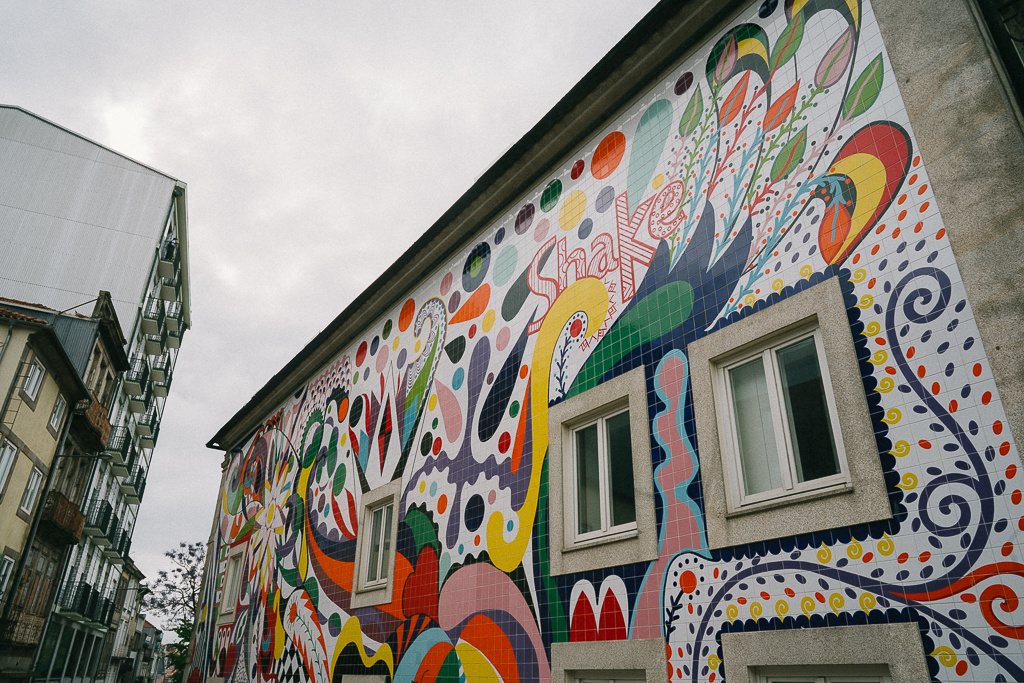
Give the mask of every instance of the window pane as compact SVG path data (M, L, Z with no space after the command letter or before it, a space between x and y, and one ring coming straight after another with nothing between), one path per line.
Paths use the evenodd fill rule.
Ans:
M578 515L578 533L583 534L601 529L601 519L597 429L597 424L576 431L576 452Z
M629 415L628 411L606 419L607 445L609 468L611 512L611 523L612 527L636 522L636 515L631 440Z
M393 505L389 505L384 508L383 535L383 550L381 560L380 578L384 579L388 577L391 539L392 517L393 509Z
M781 488L783 486L773 425L766 378L762 359L759 358L729 371L734 407L734 413L745 493L750 495Z
M823 383L813 338L808 338L777 352L798 481L803 482L838 474L840 470Z
M381 546L381 534L383 513L383 509L378 509L372 512L372 527L370 541L370 551L368 560L367 579L368 582L376 581L378 577L378 570Z

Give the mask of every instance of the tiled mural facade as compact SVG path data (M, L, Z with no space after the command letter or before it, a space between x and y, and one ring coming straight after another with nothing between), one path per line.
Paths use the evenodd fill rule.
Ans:
M918 624L931 676L942 681L1024 681L1024 624L1018 604L1024 573L1018 541L1024 525L1021 465L943 224L869 4L855 0L764 1L688 59L416 290L264 422L230 459L217 515L214 574L208 576L195 643L192 679L339 681L344 674L381 674L406 683L487 679L514 683L549 680L553 642L664 638L669 681L723 681L722 633L895 622ZM863 382L847 389L865 394L892 515L882 521L722 548L709 543L687 346L697 340L834 277L841 285ZM641 366L646 376L659 559L556 577L550 570L548 490L549 407ZM373 607L351 607L362 496L399 479L392 601ZM221 596L228 560L242 551L238 600Z

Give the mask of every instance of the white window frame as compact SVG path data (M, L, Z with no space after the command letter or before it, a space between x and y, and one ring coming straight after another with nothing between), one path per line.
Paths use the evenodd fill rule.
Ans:
M395 580L395 566L402 479L397 479L361 495L360 505L361 513L354 569L353 590L349 606L353 609L392 603ZM378 576L374 581L367 581L367 570L370 553L372 522L372 513L387 506L393 506L389 532L390 544L386 553L381 553L379 566L387 564L387 576L382 579Z
M28 480L19 508L21 512L31 515L37 503L43 479L43 472L37 467L33 467Z
M220 604L220 614L230 614L234 612L237 601L241 575L243 568L244 554L241 552L236 552L228 556Z
M67 402L62 395L58 395L49 421L49 425L54 431L59 433L64 421L67 410Z
M839 419L821 331L815 320L770 337L754 346L715 361L715 396L719 421L719 432L723 442L728 486L735 509L819 490L845 488L850 482L849 472ZM825 396L840 470L838 474L798 483L794 452L785 405L777 352L809 338L813 338ZM731 371L759 357L762 361L766 378L776 445L783 484L780 488L749 495L745 493L731 383L728 376Z
M17 457L18 449L9 439L4 439L0 445L0 494L2 494Z
M362 588L367 589L379 588L386 585L390 577L390 558L395 540L392 536L392 529L395 513L395 501L389 498L381 503L367 509L365 532L364 560L361 570L363 579ZM371 567L370 562L372 558L372 547L376 539L373 533L373 524L374 518L379 511L381 515L380 536L380 551L377 558L376 567ZM370 579L370 569L374 570L375 578Z
M637 532L636 513L636 498L634 486L634 522L611 527L610 474L609 475L611 456L607 448L607 420L624 414L629 415L630 410L628 396L603 408L600 414L588 416L585 420L571 425L571 447L572 456L569 463L569 485L571 504L571 518L570 525L571 543L576 544L601 539L611 539L624 535L633 535ZM576 436L581 430L597 425L598 466L599 470L599 501L601 521L601 528L590 532L579 533L579 501L580 493L578 473L578 456ZM632 453L629 460L632 467Z
M38 396L39 390L42 385L46 370L41 361L37 357L32 360L28 374L26 376L22 386L23 390L30 400L35 401Z
M10 579L15 562L14 558L7 555L2 555L0 558L0 602L2 602L6 595L7 585Z

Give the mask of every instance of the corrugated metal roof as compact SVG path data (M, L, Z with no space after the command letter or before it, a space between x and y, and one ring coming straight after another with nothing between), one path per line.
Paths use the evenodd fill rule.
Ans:
M18 314L31 317L50 325L79 376L84 380L90 357L99 331L100 319L86 318L69 315L62 315L55 311L43 310L5 303L3 308Z
M100 289L110 291L119 319L133 322L145 290L151 264L170 209L176 180L23 110L0 105L0 294L17 299L41 301L61 311L93 298Z

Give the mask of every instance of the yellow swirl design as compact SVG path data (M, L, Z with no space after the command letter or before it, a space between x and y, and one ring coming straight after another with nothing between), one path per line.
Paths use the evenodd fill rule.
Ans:
M331 656L331 663L330 670L334 671L341 653L349 643L356 644L356 649L363 664L366 668L370 668L378 662L384 662L392 676L394 675L394 660L392 650L388 644L381 645L373 656L367 656L359 620L356 616L352 616L346 622L339 635L333 652Z
M861 594L859 601L860 607L865 611L869 611L875 607L877 603L875 597L867 592Z
M760 603L755 601L751 604L750 611L750 615L756 619L760 617L763 613L763 609Z
M896 424L901 420L902 416L900 411L896 408L890 408L886 413L886 417L882 418L882 421L888 424L892 425Z
M912 472L908 472L903 475L900 483L896 484L896 486L904 490L913 490L918 484L918 478Z
M861 334L865 336L875 336L879 334L881 330L880 324L876 321L872 321L867 324L865 330Z
M779 292L783 289L784 283L782 279L777 279L772 282L772 288L774 292Z
M852 276L852 281L858 283L863 281L867 278L867 273L865 269L861 268L855 271Z
M881 365L887 362L888 356L887 352L885 350L879 349L872 356L869 360L869 362L875 365Z
M845 599L841 594L837 593L833 593L828 599L828 603L833 612L838 615L841 609L845 604Z
M850 559L856 560L861 558L863 554L863 548L861 544L855 539L853 539L850 544L847 548L847 554Z
M718 668L721 663L721 659L715 654L710 654L707 660L707 664L710 670L714 670Z
M506 516L501 510L493 512L487 522L487 542L492 564L503 572L509 573L520 564L533 533L533 525L537 510L543 461L548 450L548 386L552 356L562 330L568 319L581 310L587 314L586 338L594 336L605 322L609 304L609 295L603 283L595 278L588 277L578 280L564 290L549 309L538 332L533 358L530 393L533 441L532 451L533 463L525 500L519 510L514 512L518 518L517 533L511 542L504 539Z
M904 440L900 440L896 442L893 450L890 451L891 454L897 457L903 457L909 454L910 450L910 447L908 442Z
M887 534L883 532L883 538L877 544L876 548L879 553L884 556L889 556L894 552L895 546L894 542Z
M729 604L726 609L726 615L730 622L734 622L738 615L738 608L733 604Z
M810 616L814 611L816 607L816 604L814 599L808 596L803 597L800 602L802 612L807 616Z
M756 298L754 294L749 294L744 297L743 301L746 306L752 306L756 303Z
M858 308L865 309L869 308L873 303L873 296L865 294L867 295L862 296L859 301L856 305Z
M931 654L931 656L936 657L943 666L948 667L954 667L958 661L958 659L955 653L950 647L944 645L936 648Z
M800 270L800 276L808 280L813 273L813 268L809 265L803 265Z
M775 610L777 615L781 618L785 616L789 611L789 605L787 601L780 599L775 604Z
M889 377L883 377L879 382L875 390L881 393L887 393L891 391L895 388L895 383L893 379Z
M823 542L820 548L817 553L817 558L821 563L826 564L830 562L832 557L831 551Z

